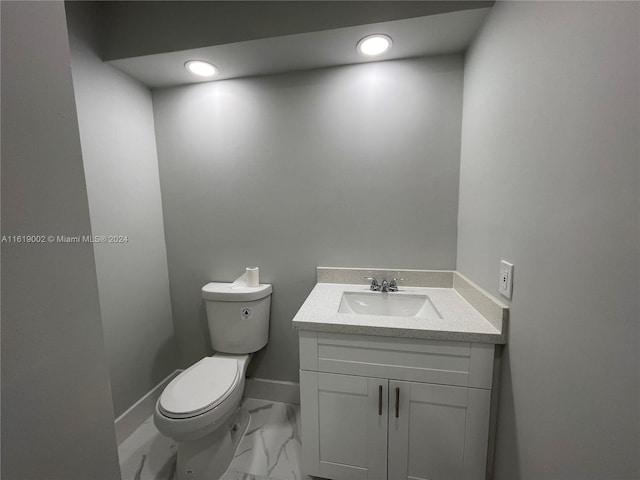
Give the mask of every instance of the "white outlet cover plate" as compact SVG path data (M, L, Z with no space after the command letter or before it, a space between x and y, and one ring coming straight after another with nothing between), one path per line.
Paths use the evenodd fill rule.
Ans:
M499 289L499 293L506 297L510 299L512 298L513 274L514 265L504 260L501 260L500 266Z

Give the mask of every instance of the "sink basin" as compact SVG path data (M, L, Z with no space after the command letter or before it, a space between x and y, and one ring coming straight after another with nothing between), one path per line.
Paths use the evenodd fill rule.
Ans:
M408 317L441 318L442 317L427 295L386 293L374 292L344 292L338 309L338 313L366 315Z

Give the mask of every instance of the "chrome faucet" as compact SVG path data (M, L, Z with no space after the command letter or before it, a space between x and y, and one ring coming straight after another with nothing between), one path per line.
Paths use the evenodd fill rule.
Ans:
M388 292L398 292L398 287L397 282L403 279L398 279L394 278L389 282L384 278L380 284L375 277L367 277L367 279L371 281L370 288L371 291Z

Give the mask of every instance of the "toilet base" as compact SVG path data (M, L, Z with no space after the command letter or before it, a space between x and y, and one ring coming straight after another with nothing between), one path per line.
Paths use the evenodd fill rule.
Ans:
M234 456L236 450L249 425L250 415L246 409L240 407L230 419L211 433L200 439L180 443L178 447L177 460L177 480L219 480L228 469Z

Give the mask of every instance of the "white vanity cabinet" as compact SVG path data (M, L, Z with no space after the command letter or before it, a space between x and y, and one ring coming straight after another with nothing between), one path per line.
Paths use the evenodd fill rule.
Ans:
M480 480L486 477L495 344L441 341L318 332L300 330L300 377L303 451L303 470L305 474L337 480L373 479Z

